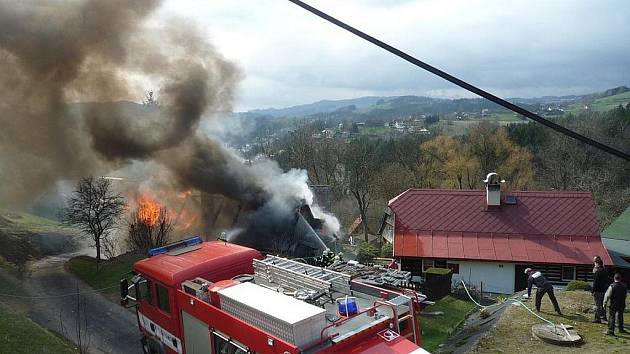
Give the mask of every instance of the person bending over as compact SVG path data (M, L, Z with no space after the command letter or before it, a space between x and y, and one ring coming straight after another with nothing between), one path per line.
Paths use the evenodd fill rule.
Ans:
M547 293L551 301L556 312L560 315L562 315L560 308L554 293L553 285L544 277L540 271L534 271L530 268L526 268L524 273L528 275L528 280L527 297L529 298L531 295L531 290L533 285L536 285L537 288L535 298L535 306L537 311L540 312L542 297Z

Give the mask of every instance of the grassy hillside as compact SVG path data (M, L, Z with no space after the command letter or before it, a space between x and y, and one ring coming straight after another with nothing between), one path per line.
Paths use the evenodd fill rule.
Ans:
M584 291L558 291L556 295L564 315L560 316L556 315L548 298L543 298L541 312L542 316L556 323L572 324L584 340L584 344L578 347L569 348L551 345L532 338L531 327L541 322L520 306L510 306L503 315L496 325L496 330L481 340L477 348L471 351L475 353L601 353L627 353L630 346L630 335L625 334L612 337L604 335L607 328L606 324L592 323L592 296L590 292ZM626 324L628 320L628 312L625 316ZM534 305L530 302L528 306Z
M10 211L4 209L0 209L0 258L19 266L23 265L30 259L36 259L46 255L51 255L58 254L64 251L72 249L72 244L71 237L78 235L77 231L71 228L66 227L58 222L26 213Z
M588 105L588 110L593 111L597 111L601 112L610 110L615 108L620 105L626 106L630 101L630 91L625 92L610 96L596 99L592 101L583 102L579 102L569 105L568 111L575 114L585 111L584 107Z
M0 353L25 354L37 353L40 354L74 354L79 352L74 346L33 322L24 316L7 311L0 306Z
M71 229L66 227L57 221L37 216L23 212L10 211L5 209L0 209L0 230L4 230L6 232L16 233L21 231L26 232L45 233L52 232L63 232L74 231Z

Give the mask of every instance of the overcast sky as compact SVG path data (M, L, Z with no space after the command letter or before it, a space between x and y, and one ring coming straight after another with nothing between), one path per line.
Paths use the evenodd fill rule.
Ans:
M426 0L306 0L311 4L368 33L441 69L499 95L509 97L526 97L588 93L630 83L630 1L529 1L503 0L466 1ZM351 98L370 95L426 95L436 97L472 97L460 89L320 19L285 0L168 0L159 15L177 14L195 21L223 55L238 65L243 74L235 104L238 111L256 108L282 107L327 99Z

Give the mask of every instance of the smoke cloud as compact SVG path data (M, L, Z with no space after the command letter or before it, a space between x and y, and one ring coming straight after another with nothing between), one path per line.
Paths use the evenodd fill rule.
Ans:
M263 209L286 216L301 199L312 205L312 193L307 188L305 173L297 171L284 172L272 161L261 161L248 165L235 153L198 130L202 122L218 118L216 113L231 111L233 92L241 76L235 65L224 59L191 23L176 19L156 23L151 16L160 4L157 0L135 1L107 0L20 2L0 0L0 204L13 208L27 205L61 180L74 180L85 175L102 175L112 171L129 171L139 164L151 165L152 174L161 174L160 183L181 190L193 189L214 194L220 194L248 205L256 210ZM128 102L145 90L147 81L159 88L159 105L140 105Z

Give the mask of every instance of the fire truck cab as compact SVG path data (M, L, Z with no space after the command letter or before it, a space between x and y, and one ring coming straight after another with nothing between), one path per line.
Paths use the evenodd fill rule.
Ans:
M132 273L121 278L121 303L127 305L131 300L136 309L139 328L142 334L142 347L145 354L219 354L266 353L288 354L312 353L426 353L420 346L420 330L417 320L419 300L416 293L408 290L387 290L352 280L350 275L336 272L276 256L263 257L257 250L221 241L205 242L197 237L166 246L150 250L148 258L136 262Z

